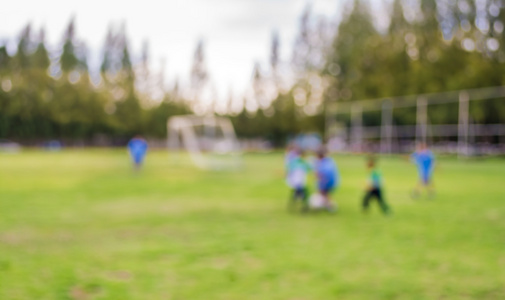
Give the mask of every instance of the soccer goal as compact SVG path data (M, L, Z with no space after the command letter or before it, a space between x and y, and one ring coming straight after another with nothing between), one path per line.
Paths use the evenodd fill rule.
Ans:
M208 116L185 115L172 117L167 122L168 144L169 149L176 150L184 150L188 152L193 163L198 167L204 169L218 170L239 168L242 163L242 153L232 124L230 120L224 117Z

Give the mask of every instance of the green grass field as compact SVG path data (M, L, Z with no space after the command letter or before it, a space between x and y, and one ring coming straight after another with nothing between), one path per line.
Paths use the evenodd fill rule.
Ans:
M283 181L282 154L247 154L243 171L217 173L198 170L191 166L185 157L174 160L165 152L150 152L143 173L137 176L132 174L126 151L112 150L77 150L52 153L27 150L21 154L0 154L0 299L361 299L505 299L505 160L459 161L453 158L440 159L436 177L438 194L435 200L409 198L409 191L416 182L416 172L413 165L398 157L382 158L379 165L385 178L386 196L395 213L389 217L383 216L374 202L369 215L363 215L359 207L366 178L363 156L336 156L344 181L335 196L341 209L337 214L288 214L285 209L288 191Z

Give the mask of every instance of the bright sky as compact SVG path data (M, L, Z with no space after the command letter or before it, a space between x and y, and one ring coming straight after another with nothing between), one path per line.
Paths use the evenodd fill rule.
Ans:
M99 64L99 55L109 23L119 24L126 21L126 31L134 54L140 55L142 44L146 39L149 43L151 63L156 66L164 59L166 76L170 82L177 78L183 85L188 82L192 59L197 42L201 37L205 42L205 51L208 69L218 92L219 98L225 98L230 89L236 94L241 94L251 82L252 68L256 60L265 65L268 60L272 31L277 30L280 36L281 59L287 62L290 58L294 39L297 33L299 18L306 5L311 4L314 15L323 15L337 19L340 14L341 6L347 0L172 0L162 1L154 0L132 1L93 0L83 1L53 0L6 0L10 2L0 10L0 42L8 39L12 47L22 28L30 21L36 33L42 25L46 30L46 41L52 46L60 44L65 29L72 15L76 17L77 36L84 41L92 52L90 64L95 66ZM375 4L385 0L372 0Z

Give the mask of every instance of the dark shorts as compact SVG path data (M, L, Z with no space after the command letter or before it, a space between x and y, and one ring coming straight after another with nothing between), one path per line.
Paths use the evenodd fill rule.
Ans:
M319 187L319 191L324 194L328 194L332 192L335 188L335 186L333 185L320 185Z
M293 189L292 199L294 200L298 200L298 199L302 200L306 200L308 196L308 192L307 188L303 187L301 187Z

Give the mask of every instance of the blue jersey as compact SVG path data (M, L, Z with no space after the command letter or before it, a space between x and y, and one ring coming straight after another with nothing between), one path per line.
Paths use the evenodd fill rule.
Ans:
M316 162L315 166L315 170L318 178L318 184L319 188L323 190L327 190L332 189L338 186L339 182L339 174L338 169L334 161L329 157L324 157Z
M138 138L134 138L129 141L129 142L127 146L128 150L129 150L130 154L135 162L136 163L140 163L143 159L147 151L148 145L147 147L147 143L144 139Z
M425 151L417 151L412 154L412 159L415 163L421 176L430 176L433 170L434 164L434 157L432 152L428 150L423 150Z

